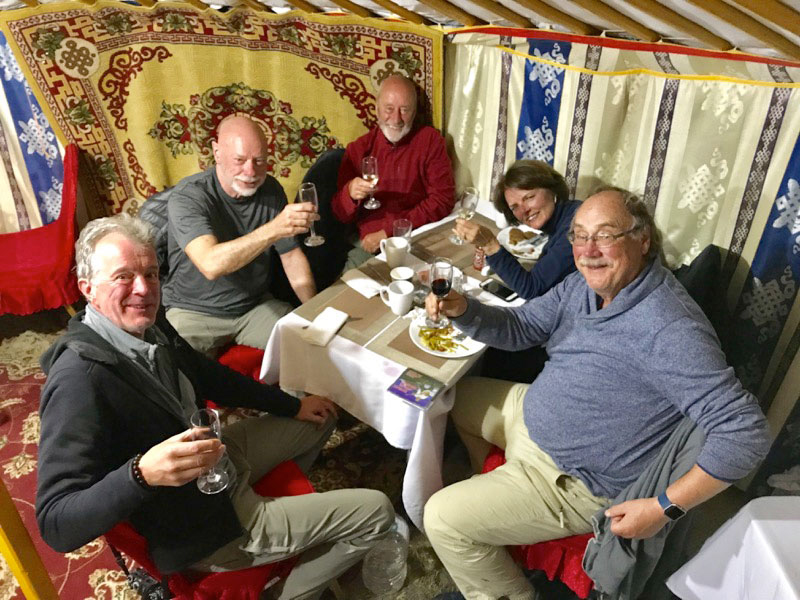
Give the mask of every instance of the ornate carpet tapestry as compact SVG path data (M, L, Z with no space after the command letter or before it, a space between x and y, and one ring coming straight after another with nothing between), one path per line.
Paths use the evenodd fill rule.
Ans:
M564 175L574 197L584 199L599 182L620 186L639 194L651 208L664 238L665 255L671 267L689 263L710 243L727 250L723 263L725 303L732 316L726 355L746 387L757 394L778 437L757 481L800 462L800 317L800 137L800 64L739 54L717 53L662 44L648 44L489 27L449 35L447 50L447 132L453 137L458 181L477 185L486 199L494 181L515 158L532 158L547 161Z
M135 214L142 200L213 163L210 143L218 123L228 114L246 113L263 125L269 141L270 173L280 181L290 198L314 158L329 148L345 145L369 129L375 122L374 88L387 74L402 73L412 78L421 91L434 125L441 123L441 88L442 34L437 30L417 25L351 17L276 15L239 8L223 14L213 9L199 11L186 5L161 2L152 9L101 0L90 6L73 3L48 4L30 9L3 12L0 25L61 141L75 142L88 158L81 167L89 171L91 212L97 216L125 210Z

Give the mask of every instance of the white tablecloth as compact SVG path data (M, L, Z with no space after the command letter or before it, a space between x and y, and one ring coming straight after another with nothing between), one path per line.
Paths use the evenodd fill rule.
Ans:
M707 540L698 554L668 579L667 585L675 594L684 600L800 600L800 496L773 496L755 499L749 503Z
M359 419L381 432L391 445L409 451L402 492L403 502L409 518L421 530L424 504L431 495L442 487L441 469L443 441L447 416L454 402L454 390L447 390L440 395L428 411L424 412L407 404L386 390L405 369L403 365L385 358L338 335L325 347L313 346L303 341L298 332L310 322L290 312L277 323L267 344L260 378L268 383L279 381L282 388L291 391L303 391L328 397Z

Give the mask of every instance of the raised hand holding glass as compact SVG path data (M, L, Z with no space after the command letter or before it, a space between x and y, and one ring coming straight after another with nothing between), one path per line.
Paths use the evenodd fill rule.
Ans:
M373 184L373 190L379 180L377 158L373 156L365 156L362 160L362 178L367 181ZM363 204L364 208L372 210L379 208L381 204L374 196L373 191L370 191L368 200Z
M193 440L211 439L213 438L220 439L221 427L217 411L213 409L200 409L192 414L190 421L192 429ZM229 478L225 470L218 466L214 466L198 477L197 482L198 489L205 494L215 494L223 490L228 486Z
M458 213L458 217L462 219L468 220L472 219L475 213L479 198L477 189L473 187L466 187L462 193ZM456 245L460 245L464 244L464 240L454 233L450 236L449 240Z
M307 182L302 184L299 189L299 202L309 202L313 205L315 212L319 212L319 206L316 188L314 183ZM316 234L313 221L309 225L309 236L305 238L304 243L307 246L312 247L322 245L325 241L324 237Z

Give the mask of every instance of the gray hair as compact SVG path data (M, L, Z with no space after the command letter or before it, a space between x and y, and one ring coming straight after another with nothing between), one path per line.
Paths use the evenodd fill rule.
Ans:
M633 226L637 230L630 234L637 239L641 239L647 233L650 243L646 258L650 260L661 256L662 244L662 236L653 219L645 203L634 193L619 187L603 184L594 189L590 195L591 196L604 192L615 192L620 195L626 211L630 214L634 221Z
M133 217L126 213L121 213L114 216L95 219L87 224L81 232L75 245L76 253L77 278L91 281L93 275L92 268L93 257L97 243L110 233L119 233L138 245L154 248L154 235L152 227L149 223L137 217Z

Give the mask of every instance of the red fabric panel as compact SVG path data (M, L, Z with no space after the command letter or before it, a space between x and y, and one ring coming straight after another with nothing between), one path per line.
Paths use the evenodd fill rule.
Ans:
M594 586L593 582L586 574L582 567L582 558L589 540L593 538L593 533L573 536L530 545L514 546L509 547L510 552L516 561L521 564L527 569L536 569L544 571L547 576L551 581L557 578L570 588L579 598L586 599ZM486 473L493 470L506 462L503 450L493 446L489 452L484 462L482 473Z
M287 577L299 557L293 557L282 561L262 566L223 573L172 574L169 578L169 587L176 600L257 600L265 586L274 579ZM278 465L252 486L258 495L274 497L307 494L315 491L305 475L293 461L287 461ZM146 542L128 523L123 522L118 524L105 535L108 542L130 557L156 578L162 580L162 575L149 559Z
M75 215L77 191L78 151L74 143L66 147L64 159L64 181L62 193L62 205L59 218L51 224L29 230L0 235L0 314L8 313L22 315L59 307L76 302L80 297L74 270Z

